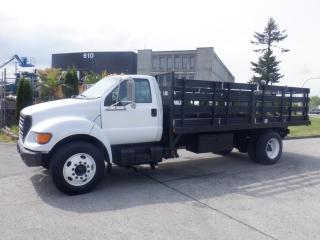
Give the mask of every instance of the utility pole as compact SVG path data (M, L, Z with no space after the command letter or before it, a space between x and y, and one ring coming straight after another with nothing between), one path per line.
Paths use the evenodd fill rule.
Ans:
M6 75L6 68L4 68L3 75L4 82L3 89L3 107L2 105L3 109L3 126L2 126L3 128L6 124L6 83L7 85L6 77L7 73Z
M3 121L4 120L3 115L4 115L3 110L3 102L4 96L3 98L4 88L4 79L3 72L1 72L1 78L0 85L1 89L0 90L0 128L2 128L4 124Z

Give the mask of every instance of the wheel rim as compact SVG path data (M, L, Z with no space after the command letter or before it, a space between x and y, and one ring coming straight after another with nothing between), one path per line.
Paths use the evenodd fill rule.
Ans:
M63 167L63 176L66 182L74 186L82 186L90 182L94 176L96 171L96 165L94 160L93 157L86 153L78 153L68 158Z
M273 159L277 157L279 153L280 149L280 145L279 141L275 138L270 138L272 139L269 139L266 146L266 150L267 156L271 159Z

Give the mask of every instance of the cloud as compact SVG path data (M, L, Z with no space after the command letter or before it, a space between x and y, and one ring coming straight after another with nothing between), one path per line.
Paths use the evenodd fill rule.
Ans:
M320 21L318 11L320 4L319 0L309 0L308 4L297 1L293 4L291 0L269 0L268 5L264 5L254 0L231 1L200 0L196 2L190 0L180 1L164 0L160 1L140 0L133 1L125 0L112 0L108 1L94 0L89 1L84 0L70 1L63 0L47 1L27 0L3 1L0 10L0 62L16 54L35 58L37 66L51 66L51 53L86 51L127 51L141 49L145 47L157 50L194 49L203 46L212 46L236 78L237 81L246 82L252 75L250 68L250 61L254 61L258 58L252 51L250 41L255 31L262 31L268 19L272 14L281 29L287 29L289 36L282 45L292 50L288 53L280 56L281 64L281 71L285 76L281 83L285 85L301 86L302 80L320 74L318 59L320 36L317 25ZM320 84L316 83L316 87L312 86L312 92L320 90Z
M18 54L22 56L26 56L34 58L36 62L42 65L50 65L52 53L82 51L105 51L116 50L133 49L139 43L140 39L130 35L130 33L117 31L106 27L99 26L99 28L86 29L80 28L73 28L69 26L54 26L39 24L35 27L26 27L20 22L13 19L1 16L0 21L0 29L5 29L5 31L0 32L0 43L1 49L0 54L0 58L8 58L14 54Z

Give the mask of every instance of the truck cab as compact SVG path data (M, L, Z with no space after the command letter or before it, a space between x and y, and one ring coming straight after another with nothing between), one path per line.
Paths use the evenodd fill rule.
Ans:
M55 170L62 166L57 166L52 159L56 159L57 154L61 159L61 153L67 165L63 166L63 176L53 177L54 182L65 192L83 192L91 188L93 184L85 189L81 187L79 191L69 190L75 186L85 185L91 176L88 174L78 175L79 169L84 172L84 167L88 169L93 166L89 173L94 174L104 168L105 161L109 166L114 162L123 166L132 164L122 162L119 158L121 146L126 146L150 143L150 147L162 139L162 126L163 116L162 101L158 84L154 77L142 75L118 75L106 77L78 96L70 99L59 100L35 105L26 108L21 111L19 125L20 132L17 147L24 162L29 166L41 166ZM137 163L150 163L153 161L145 156L142 161L136 161L129 153L127 159ZM91 165L84 165L83 158L89 159ZM91 149L96 159L85 151ZM158 153L157 159L152 159L156 162L160 160L162 154ZM79 154L76 150L78 145L83 149ZM72 165L68 166L68 159L72 160ZM141 150L143 155L146 150ZM114 154L118 159L114 160ZM68 185L74 186L68 189ZM147 152L151 150L148 146Z

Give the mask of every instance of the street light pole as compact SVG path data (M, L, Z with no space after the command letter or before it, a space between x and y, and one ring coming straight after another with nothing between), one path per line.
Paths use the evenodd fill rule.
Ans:
M304 87L307 82L311 80L318 79L320 80L320 77L311 77L307 79L303 82L302 87Z

